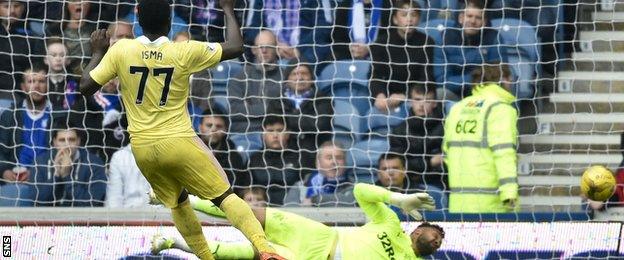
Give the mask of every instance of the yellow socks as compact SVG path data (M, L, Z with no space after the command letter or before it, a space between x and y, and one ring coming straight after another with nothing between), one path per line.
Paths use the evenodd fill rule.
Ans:
M172 209L172 217L176 227L181 234L188 245L199 258L203 260L204 259L212 260L214 259L210 250L207 242L203 234L201 225L195 213L188 200L187 200L182 203L178 204L178 206Z
M226 213L227 219L231 222L233 226L240 230L255 247L261 252L275 253L275 250L269 245L264 231L248 205L244 201L234 194L231 194L222 201L220 208Z

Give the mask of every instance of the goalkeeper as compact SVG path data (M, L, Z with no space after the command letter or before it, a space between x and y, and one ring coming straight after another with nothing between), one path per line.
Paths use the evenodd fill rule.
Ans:
M337 230L320 223L295 214L286 212L273 208L256 208L252 210L262 225L270 242L274 243L276 249L280 255L290 260L365 259L417 259L434 253L440 246L445 234L440 226L427 223L422 224L409 234L404 233L397 215L384 203L395 205L406 211L416 219L422 219L418 209L434 209L434 200L427 193L403 194L389 191L383 188L367 184L357 184L354 189L354 195L361 208L371 221L361 227L354 228L349 230ZM210 247L216 259L254 259L254 249L249 242L237 243L212 241ZM163 250L174 248L192 252L184 241L174 238L168 238L157 235L152 239L152 252L156 254ZM200 200L193 196L191 202L193 208L216 217L225 218L225 214L208 200Z

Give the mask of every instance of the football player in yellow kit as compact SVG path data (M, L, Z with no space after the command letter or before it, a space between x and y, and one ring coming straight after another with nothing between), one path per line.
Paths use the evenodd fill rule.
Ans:
M222 210L235 227L241 230L259 252L260 259L281 259L269 244L260 224L247 204L233 193L223 170L211 152L194 132L187 109L187 101L189 97L189 75L216 65L221 61L239 57L243 51L243 41L239 26L234 16L233 0L220 0L220 5L225 13L227 41L222 43L209 43L196 41L172 42L167 37L171 27L171 7L168 0L138 0L137 17L145 34L135 39L121 39L109 48L109 40L106 30L97 30L91 35L92 59L83 72L79 91L85 95L92 95L111 79L119 77L122 99L127 114L132 151L138 166L163 204L172 210L172 217L176 227L195 254L202 259L213 259L212 255L196 215L189 203L187 191L203 199L210 200Z

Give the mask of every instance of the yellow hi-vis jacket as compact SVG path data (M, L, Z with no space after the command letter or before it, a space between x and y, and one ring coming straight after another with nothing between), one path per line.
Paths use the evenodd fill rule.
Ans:
M453 106L445 121L445 133L443 145L451 192L449 199L449 212L485 213L508 212L512 210L503 205L504 200L518 198L517 166L516 146L517 142L517 125L518 114L511 104L515 99L513 95L496 84L478 85L473 90L473 95L462 100Z

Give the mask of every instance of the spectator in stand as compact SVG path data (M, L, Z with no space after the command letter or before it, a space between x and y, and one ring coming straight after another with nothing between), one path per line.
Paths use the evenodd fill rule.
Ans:
M474 69L487 62L504 61L505 57L500 49L500 42L498 32L489 26L484 7L483 2L479 0L467 0L464 8L458 16L457 21L459 28L448 28L445 33L443 38L444 46L443 50L445 59L444 61L446 65L441 74L436 75L436 82L446 82L445 88L461 98L470 94L470 88L466 85L471 83L471 73Z
M76 95L68 96L69 103L72 110L69 117L72 124L88 130L85 136L81 136L85 146L91 151L95 153L107 162L109 161L113 153L120 149L128 143L128 137L125 127L127 124L121 104L120 96L118 93L119 83L117 79L114 79L104 85L101 91L90 97L85 97L75 92ZM110 42L111 46L121 39L130 39L134 38L131 23L122 20L111 23L108 27L108 33L111 35ZM67 92L73 92L75 90L68 85ZM78 84L76 84L76 89L78 88ZM82 134L86 133L81 131Z
M280 69L277 63L276 39L274 34L270 31L266 30L262 30L256 37L252 52L254 55L254 62L245 64L243 71L228 82L228 99L230 106L230 116L232 123L230 131L238 133L245 133L258 132L262 131L262 120L267 113L268 104L271 100L279 98L281 94L281 83L283 79L283 73ZM206 80L194 79L192 89L210 89L207 87L203 87L204 84L209 84Z
M371 54L372 66L370 87L374 102L374 106L381 111L392 111L402 103L407 97L407 89L409 84L417 82L424 83L433 82L433 72L431 64L433 60L433 49L434 41L424 34L416 30L420 17L420 7L418 3L412 0L396 0L392 12L392 26L377 38L376 42L371 45Z
M306 181L290 189L285 200L285 205L291 204L305 206L337 207L338 206L355 206L355 199L353 193L353 183L345 173L345 165L346 159L344 146L327 141L320 146L317 154L316 163L316 171L312 173Z
M108 33L111 35L110 40L110 44L111 46L121 39L134 39L134 37L132 25L129 21L120 20L110 24L108 27Z
M96 104L100 107L93 107L94 111L91 111L91 114L96 114L102 117L102 121L101 123L102 129L95 129L97 134L104 134L103 146L104 144L103 151L96 151L105 162L109 162L115 152L127 145L129 141L129 135L127 132L127 121L121 100L121 96L119 93L119 80L115 78L104 85L100 91L92 96ZM96 121L92 123L96 126Z
M58 206L81 207L92 207L103 206L106 195L107 176L104 162L97 156L89 152L81 146L81 141L77 129L69 127L65 122L58 122L54 124L53 143L53 149L37 157L35 166L31 170L29 181L31 185L29 191L30 197L34 202L35 206Z
M401 155L405 156L408 162L407 168L409 177L412 181L421 182L427 185L433 185L440 189L445 190L447 181L443 172L443 163L441 146L444 133L443 122L442 106L438 106L438 101L436 98L436 87L432 84L413 83L410 87L409 92L411 102L411 106L408 119L400 125L394 128L390 137L390 143L391 151Z
M24 98L19 93L19 84L22 80L22 76L21 72L32 66L31 64L40 62L41 58L45 52L44 48L44 44L41 40L31 37L24 37L32 35L25 24L20 20L23 16L25 8L23 1L16 1L0 0L0 39L0 113L4 110L10 108L12 104L16 104Z
M316 89L314 82L314 76L312 68L304 63L299 63L295 60L292 60L285 71L286 80L283 83L281 98L277 100L273 100L270 104L269 113L284 115L287 123L287 128L295 134L291 140L291 146L300 151L302 158L301 165L306 168L311 168L315 167L315 157L314 153L321 143L331 139L332 135L332 131L331 120L334 113L331 98Z
M589 205L592 210L602 210L606 209L610 207L620 207L624 206L624 158L615 173L616 185L615 191L613 195L606 202L589 200ZM624 132L621 135L621 142L620 149L624 156Z
M243 162L241 155L237 152L236 147L232 141L228 139L227 132L229 121L225 113L216 107L213 107L203 111L201 123L199 127L199 135L202 140L212 151L216 159L224 170L231 185L236 189L246 186L250 184L249 174L245 172L246 168Z
M224 19L223 12L217 0L178 0L176 2L175 13L186 23L190 25L190 34L196 39L201 41L216 42L225 42ZM242 24L247 1L236 1L234 7L235 11L235 15L238 21L238 24Z
M279 116L274 116L268 115L263 122L264 132L262 137L264 147L259 151L250 155L249 166L252 176L251 184L255 186L260 186L267 187L268 201L271 205L282 205L288 189L297 182L303 179L301 172L299 162L299 155L291 149L287 149L287 145L290 137L284 118Z
M28 180L32 172L30 168L34 165L35 158L48 150L51 138L50 131L53 121L63 121L64 113L54 112L52 105L48 99L47 93L46 74L48 69L41 65L34 64L33 69L27 69L23 72L24 76L20 88L27 98L18 101L15 105L3 112L0 117L0 155L0 171L2 175L0 182L0 205L6 206L27 205L22 201L16 201L25 190L26 186L22 185L24 181Z
M493 213L512 212L517 209L517 203L519 186L517 179L517 158L516 149L518 133L517 125L518 113L512 105L516 98L511 94L512 76L510 69L507 65L495 64L485 64L473 71L473 81L475 85L472 91L472 95L455 104L446 118L443 144L444 158L448 173L450 191L449 206L449 212L468 213Z
M406 170L406 166L405 157L391 152L379 156L378 165L378 179L375 184L376 185L389 189L391 191L408 194L426 191L430 195L433 197L436 205L436 209L444 209L447 205L447 198L443 191L433 186L428 186L421 183L414 182L407 178L408 174ZM398 207L390 206L397 214L401 220L409 220L409 215L404 212Z
M375 42L381 30L387 30L390 20L391 1L375 0L348 0L339 2L336 10L336 14L331 36L332 42L332 52L333 58L337 60L350 59L369 59L370 55L370 51L369 44Z
M92 11L97 12L92 6L91 1L77 1L73 0L66 3L63 15L61 22L48 27L48 35L62 37L68 50L71 61L69 65L69 71L74 74L80 74L82 67L86 65L91 55L91 46L89 41L91 34L97 27L97 21L88 19Z
M266 194L266 190L264 188L256 187L252 187L250 188L246 188L242 190L239 194L243 199L246 202L252 207L266 207L268 203L267 200Z
M44 61L48 68L48 96L55 111L59 111L63 110L68 111L73 106L76 99L79 94L77 91L78 89L79 80L75 77L69 74L66 67L70 65L70 60L67 54L68 52L66 47L60 38L52 38L47 41L46 48L47 53Z
M106 199L106 206L112 208L136 208L147 207L150 201L149 194L151 187L139 169L132 153L131 146L127 145L120 150L114 153L110 162L109 174L109 182L107 186Z
M246 19L244 34L245 42L251 45L254 41L262 28L268 28L277 36L278 56L282 59L288 60L300 58L313 63L319 63L325 61L329 56L331 49L329 48L333 10L330 1L296 0L267 0L263 1L255 1Z

